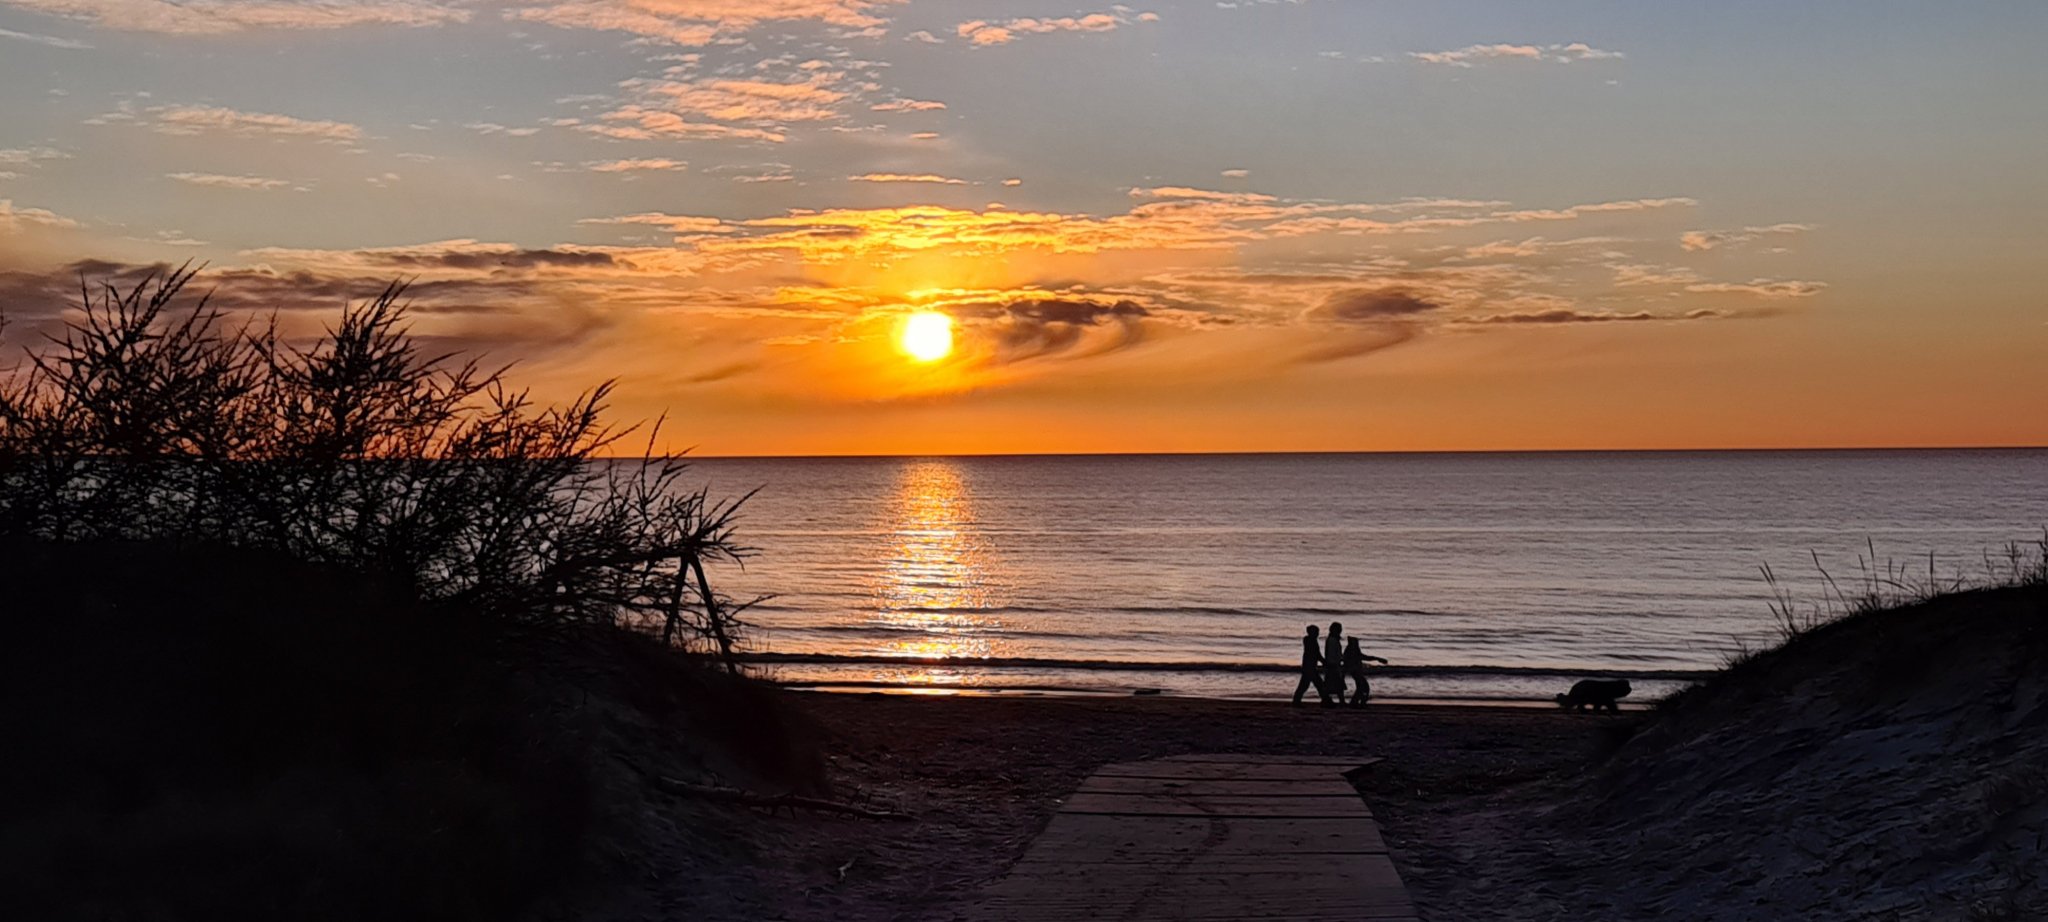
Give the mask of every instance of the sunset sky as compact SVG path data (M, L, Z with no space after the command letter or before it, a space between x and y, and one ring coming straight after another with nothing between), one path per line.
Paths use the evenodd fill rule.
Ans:
M200 261L219 301L308 330L396 278L412 279L417 332L515 364L514 376L553 398L616 376L621 419L668 415L672 445L715 455L1116 451L1407 450L2048 444L2048 55L2048 3L1207 1L1077 7L1038 0L451 0L0 0L0 299L12 344L52 326L87 278L129 281L154 264ZM954 318L955 351L931 362L905 355L896 332L920 310Z

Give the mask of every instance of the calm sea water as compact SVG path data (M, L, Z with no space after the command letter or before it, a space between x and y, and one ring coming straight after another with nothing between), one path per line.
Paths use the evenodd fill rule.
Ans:
M1758 566L1769 564L1794 591L1817 600L1823 591L1811 554L1844 584L1858 576L1869 547L1921 574L1980 576L2008 542L2035 542L2048 524L2048 450L1979 451L1029 457L698 460L692 474L724 493L761 487L743 517L743 537L762 552L721 588L777 596L752 612L754 649L823 659L765 666L782 680L928 687L1031 688L1276 696L1292 692L1292 675L1245 669L1294 663L1304 624L1339 621L1371 651L1401 666L1482 666L1479 671L1386 675L1374 687L1386 696L1543 697L1582 670L1670 671L1715 668L1737 645L1765 643L1774 630ZM1671 683L1636 683L1654 694Z

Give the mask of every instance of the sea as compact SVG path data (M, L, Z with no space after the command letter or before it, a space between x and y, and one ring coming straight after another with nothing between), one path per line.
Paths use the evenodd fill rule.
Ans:
M2037 553L2048 522L2048 449L1989 450L1190 455L698 459L689 476L721 496L757 491L744 505L738 535L756 554L717 573L718 589L739 597L767 597L746 612L751 669L802 688L961 694L1151 694L1283 699L1294 691L1304 626L1337 624L1389 664L1371 676L1376 699L1542 702L1583 676L1629 676L1638 701L1649 701L1780 637L1773 599L1822 615L1875 588L1893 595L2002 579L2014 553Z

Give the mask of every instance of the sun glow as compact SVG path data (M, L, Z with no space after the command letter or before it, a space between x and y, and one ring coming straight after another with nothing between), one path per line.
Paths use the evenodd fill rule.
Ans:
M902 352L919 362L931 362L945 357L951 353L953 348L952 318L945 313L927 311L910 314L902 324L898 334L898 345Z

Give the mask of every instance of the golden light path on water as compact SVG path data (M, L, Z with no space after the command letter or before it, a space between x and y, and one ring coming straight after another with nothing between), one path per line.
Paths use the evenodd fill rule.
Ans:
M880 655L923 657L935 660L991 657L1004 624L988 610L1006 604L1009 588L994 575L1001 569L993 549L978 529L968 480L959 466L935 458L907 465L900 474L889 510L895 546L887 561L871 623L904 635L868 651ZM933 667L880 667L875 680L936 685L971 683L974 676L935 663Z

